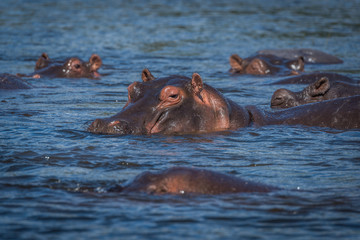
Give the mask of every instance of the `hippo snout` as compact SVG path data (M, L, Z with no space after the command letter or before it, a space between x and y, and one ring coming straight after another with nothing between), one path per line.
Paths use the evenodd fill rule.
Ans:
M132 133L128 123L124 121L115 120L111 121L104 119L95 119L91 124L87 130L93 133L106 134L128 134Z

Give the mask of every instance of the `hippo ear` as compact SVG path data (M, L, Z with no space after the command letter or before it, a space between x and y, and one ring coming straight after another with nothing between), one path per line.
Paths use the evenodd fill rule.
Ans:
M299 71L304 71L304 69L305 61L303 56L300 56L297 60L296 65L296 69L293 69Z
M96 71L100 68L102 64L102 60L101 60L100 56L99 56L96 54L91 54L93 55L89 58L90 68L91 71Z
M142 70L141 79L142 77L143 82L146 82L154 80L155 78L147 68L146 68Z
M330 82L328 78L326 77L322 77L313 84L310 89L310 95L313 96L322 95L326 93L329 90L330 86Z
M47 67L48 63L50 59L48 55L46 53L42 53L42 54L37 61L35 66L35 70L37 70Z
M234 71L241 71L243 70L242 63L243 61L241 57L236 54L232 54L234 55L231 55L229 60L231 67Z
M192 76L191 85L193 90L196 95L200 96L200 94L203 88L203 82L200 75L198 73L194 73Z
M286 66L292 70L293 70L292 73L294 75L298 74L298 70L300 72L304 71L305 60L304 59L301 55L300 57L299 57L295 60L293 60L286 62Z
M47 53L42 53L41 58L46 59L44 60L49 60L50 59Z

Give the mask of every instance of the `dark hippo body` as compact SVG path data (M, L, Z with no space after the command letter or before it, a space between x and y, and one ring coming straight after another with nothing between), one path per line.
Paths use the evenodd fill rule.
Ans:
M326 77L331 82L339 81L343 82L354 83L358 82L354 80L353 79L346 76L335 73L329 73L317 72L315 73L303 74L296 76L290 77L271 83L271 85L282 84L310 84L315 82L324 77Z
M239 56L237 54L233 54L229 59L231 68L230 71L232 73L241 74L264 75L283 75L281 76L290 75L296 75L304 70L304 61L301 56L296 59L292 60L283 59L273 55L264 55L266 54L257 55L243 59Z
M340 129L347 129L360 128L360 96L345 98L305 105L280 111L273 113L260 110L253 106L243 107L224 97L220 92L208 85L203 83L199 74L194 73L192 79L182 76L173 76L155 79L147 69L142 72L143 83L135 82L128 87L128 101L120 113L108 118L95 120L88 128L89 132L105 134L173 134L202 133L229 130L234 130L252 125L259 126L273 124L305 125L310 126L328 127Z
M0 74L0 89L28 89L32 88L31 85L22 79L15 75L10 74L6 73L2 73L4 74Z
M93 78L100 77L100 74L96 71L101 67L102 63L101 59L98 55L94 54L90 57L88 62L85 62L78 58L74 57L69 58L64 61L55 61L51 60L47 54L43 53L37 61L34 70L36 71L30 75L34 78L48 77L53 78Z
M305 62L305 63L324 64L339 64L344 62L340 59L334 56L318 50L312 49L304 48L302 49L267 49L256 52L261 55L271 55L286 59L291 60L297 59L299 57L303 57Z
M331 82L327 77L323 77L308 86L299 92L293 92L287 89L279 89L275 91L271 99L271 108L287 108L301 105L305 104L338 98L352 96L360 94L360 86L343 82Z
M360 129L360 96L353 96L351 97L334 99L326 101L303 105L291 108L273 112L265 111L259 109L254 106L248 106L247 108L252 117L253 126L277 125L281 124L286 125L299 125L323 127L328 127L338 129Z
M120 191L124 193L141 192L152 194L221 194L253 192L269 192L277 189L277 188L249 181L247 181L237 177L225 174L207 170L184 167L173 167L166 170L153 173L151 172L145 172L139 175L131 182L123 187L119 186L110 190L111 191Z

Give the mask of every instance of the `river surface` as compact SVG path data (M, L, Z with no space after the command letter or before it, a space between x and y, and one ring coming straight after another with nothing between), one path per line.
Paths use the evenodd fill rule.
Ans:
M228 73L230 55L234 53L247 57L262 49L286 48L314 48L334 55L344 60L344 64L328 65L305 65L306 72L321 70L343 74L356 79L360 79L360 1L204 1L94 1L41 1L1 0L0 5L0 60L1 72L16 73L31 73L38 57L45 51L55 60L77 55L86 61L94 52L102 57L101 79L34 79L29 81L37 88L26 90L0 90L0 239L360 239L360 130L341 131L332 129L296 126L270 126L210 134L173 136L120 136L91 134L85 130L94 119L111 116L120 111L127 100L127 86L134 81L141 81L141 69L148 68L157 78L179 73L189 77L197 71L205 82L217 88L225 95L241 105L255 105L268 111L272 92L281 87L297 90L303 89L304 85L267 85L281 77L234 76ZM173 166L184 166L208 169L271 185L278 186L281 190L266 194L236 194L213 196L159 196L140 194L108 193L107 189L132 179L141 172L162 170Z

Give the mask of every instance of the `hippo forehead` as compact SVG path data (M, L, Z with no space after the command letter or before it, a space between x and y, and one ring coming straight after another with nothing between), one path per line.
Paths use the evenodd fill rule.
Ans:
M158 78L158 79L146 82L142 82L138 84L137 83L138 89L138 90L146 92L150 91L153 92L157 92L167 86L174 86L185 89L189 91L190 91L191 87L191 79L186 77L180 76L169 76L171 77L162 78Z

